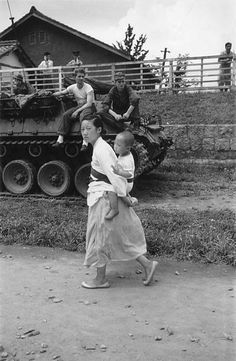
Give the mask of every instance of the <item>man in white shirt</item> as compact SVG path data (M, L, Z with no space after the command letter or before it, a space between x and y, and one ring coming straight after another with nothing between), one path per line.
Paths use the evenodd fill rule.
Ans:
M65 135L69 134L70 131L75 121L78 120L82 123L82 120L96 112L95 103L94 91L92 87L88 84L84 82L85 75L85 71L82 69L78 69L76 72L76 83L71 85L64 90L56 92L53 95L56 97L62 95L70 94L73 95L77 103L76 107L71 108L64 113L58 128L58 132L59 136L56 142L53 146L55 147L59 147L63 145ZM86 150L87 146L86 142L83 141L82 147L81 149L82 151Z
M38 68L42 70L44 88L47 89L53 88L52 83L52 81L53 69L51 69L53 66L53 62L50 58L50 54L49 52L45 52L44 55L44 59L38 66Z

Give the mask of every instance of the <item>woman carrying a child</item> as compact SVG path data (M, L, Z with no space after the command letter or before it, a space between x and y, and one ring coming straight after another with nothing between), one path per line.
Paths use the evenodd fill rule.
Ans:
M146 278L143 285L150 285L157 266L157 262L148 260L145 256L146 250L146 242L144 232L140 221L133 208L128 206L121 198L127 196L127 182L125 178L113 172L113 168L116 166L117 160L115 153L109 144L102 139L103 125L100 116L95 116L91 119L82 121L81 130L83 138L93 146L93 153L91 165L91 180L88 190L87 203L89 207L86 240L86 254L84 264L86 266L95 266L97 270L96 278L88 282L83 282L82 286L89 289L102 288L108 288L110 285L106 277L106 269L108 262L117 260L122 261L136 260L143 266ZM119 213L111 219L105 219L110 209L109 192L115 192L118 196L118 207Z

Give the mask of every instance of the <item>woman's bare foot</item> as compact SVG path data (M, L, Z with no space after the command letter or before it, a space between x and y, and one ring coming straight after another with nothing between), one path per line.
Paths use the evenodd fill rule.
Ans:
M82 287L89 289L95 289L104 288L108 288L110 287L110 283L105 279L101 280L99 280L96 278L88 282L84 281L83 281L81 285L82 285Z
M158 263L157 261L152 261L149 268L145 270L146 280L143 282L145 286L147 286L152 282Z

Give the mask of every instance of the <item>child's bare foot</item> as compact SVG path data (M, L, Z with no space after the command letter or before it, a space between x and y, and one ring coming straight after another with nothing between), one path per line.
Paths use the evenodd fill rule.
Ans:
M105 217L105 219L110 220L112 219L119 214L119 211L117 210L111 209Z
M138 199L134 197L131 197L131 200L130 198L132 206L134 206L138 204Z
M157 267L158 263L157 261L153 261L151 264L150 269L148 271L148 275L146 279L143 283L146 287L147 286L151 283L155 272Z

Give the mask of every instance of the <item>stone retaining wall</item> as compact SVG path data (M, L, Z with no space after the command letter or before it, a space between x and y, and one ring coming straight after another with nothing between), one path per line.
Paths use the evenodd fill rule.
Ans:
M176 158L186 158L190 157L203 158L228 159L236 159L236 125L229 124L209 125L200 124L198 125L165 125L165 134L172 137L174 143L168 151L168 156Z

